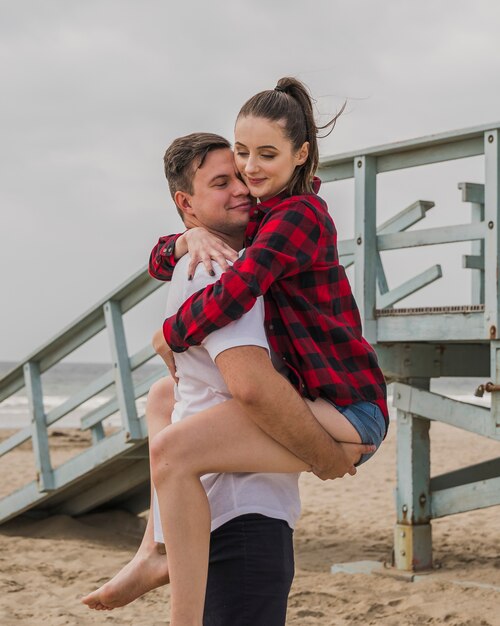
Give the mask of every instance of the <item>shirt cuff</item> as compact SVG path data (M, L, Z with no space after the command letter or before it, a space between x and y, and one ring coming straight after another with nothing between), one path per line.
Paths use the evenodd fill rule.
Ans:
M169 240L170 241L164 244L160 251L160 256L165 259L166 262L171 266L175 266L176 262L174 254L175 248L175 244L178 239L183 233L181 233L174 236L174 238Z

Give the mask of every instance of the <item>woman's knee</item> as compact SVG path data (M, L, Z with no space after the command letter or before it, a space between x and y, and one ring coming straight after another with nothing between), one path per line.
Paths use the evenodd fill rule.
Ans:
M164 416L169 422L173 408L174 400L174 382L172 378L168 377L164 377L152 384L148 393L146 405L146 416Z
M161 431L153 437L150 443L150 457L153 482L156 484L170 477L191 474L194 470L194 461L189 453L189 443L181 429L176 429L175 425L167 428Z

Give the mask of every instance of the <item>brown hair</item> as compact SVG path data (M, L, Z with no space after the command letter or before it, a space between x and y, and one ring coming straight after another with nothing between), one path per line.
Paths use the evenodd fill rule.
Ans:
M166 151L164 157L164 169L172 198L174 198L176 191L182 191L193 194L193 180L196 171L202 167L208 153L218 149L231 149L231 144L224 137L211 133L194 133L175 139ZM180 217L184 219L182 211L177 207Z
M297 167L288 185L287 190L290 195L299 195L313 192L312 181L319 163L319 152L317 139L319 130L330 129L325 136L331 133L337 120L345 108L345 103L337 115L323 126L317 126L314 117L312 97L304 84L292 77L285 77L280 79L274 89L261 92L255 95L245 103L238 114L238 118L251 116L264 118L273 121L285 121L284 132L292 144L294 150L299 150L305 141L309 142L309 151L307 159L303 165Z

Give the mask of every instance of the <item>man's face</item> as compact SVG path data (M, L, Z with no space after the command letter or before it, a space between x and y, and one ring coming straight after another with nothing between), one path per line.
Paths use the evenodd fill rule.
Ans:
M203 226L213 232L234 235L244 232L249 219L249 212L252 204L247 187L238 177L234 162L233 152L229 149L217 149L208 153L201 168L196 169L193 181L193 194L189 196L191 207L189 214L190 221L196 221L198 225Z

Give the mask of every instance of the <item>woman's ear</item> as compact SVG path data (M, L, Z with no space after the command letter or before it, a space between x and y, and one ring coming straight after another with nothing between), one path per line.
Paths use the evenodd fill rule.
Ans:
M305 163L308 157L309 153L309 142L305 141L301 147L298 151L296 157L297 161L296 165L301 165Z

